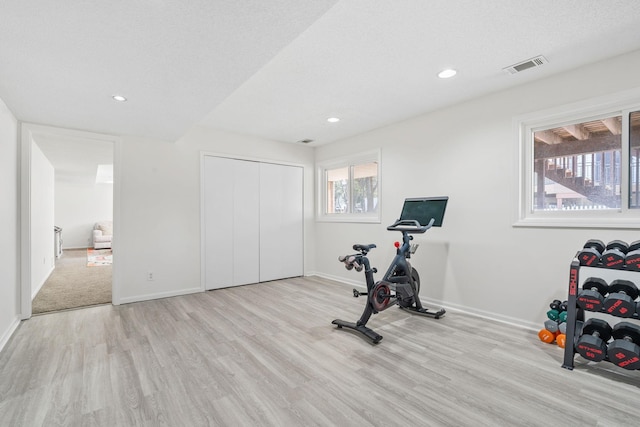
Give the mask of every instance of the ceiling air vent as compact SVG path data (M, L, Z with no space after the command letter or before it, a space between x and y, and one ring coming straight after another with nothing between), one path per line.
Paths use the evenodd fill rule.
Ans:
M313 142L313 140L311 139L303 139L296 142L306 144Z
M540 55L518 63L505 68L503 69L511 74L518 73L528 69L540 66L549 62L547 60L544 56Z

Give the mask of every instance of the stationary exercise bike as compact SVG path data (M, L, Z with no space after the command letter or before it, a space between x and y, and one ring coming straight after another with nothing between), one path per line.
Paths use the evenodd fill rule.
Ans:
M366 326L371 315L382 311L394 305L398 305L401 309L417 314L438 319L444 316L445 312L442 308L436 311L423 307L419 297L420 279L417 271L410 265L409 258L416 252L418 245L410 243L413 238L413 234L422 234L432 227L441 227L448 197L435 197L433 198L406 199L403 208L400 218L386 229L392 231L400 231L402 235L402 244L396 241L396 254L381 281L375 282L373 275L377 273L377 269L371 267L367 255L372 249L376 248L376 244L356 244L352 246L357 253L350 255L339 256L338 260L344 263L346 269L360 271L364 270L367 292L363 292L353 289L353 297L368 296L365 308L359 320L355 323L337 319L331 322L340 329L344 327L354 330L362 334L376 344L384 337Z

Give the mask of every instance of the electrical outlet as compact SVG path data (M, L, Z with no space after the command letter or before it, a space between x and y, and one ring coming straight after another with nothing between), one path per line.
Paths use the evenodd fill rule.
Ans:
M152 271L148 271L147 276L147 280L149 281L153 281L154 279L154 273Z

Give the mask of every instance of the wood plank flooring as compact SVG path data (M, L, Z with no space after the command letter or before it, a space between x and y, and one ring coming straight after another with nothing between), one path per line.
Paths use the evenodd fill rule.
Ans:
M619 426L638 425L640 372L623 370L606 363L587 363L577 355L575 371L562 369L562 349L540 342L534 332L451 311L439 321L409 314L394 307L372 317L368 325L385 337L378 345L372 345L360 336L331 325L332 319L357 320L365 300L353 298L349 286L310 276L119 306L100 306L33 317L21 325L0 355L0 426L10 426L520 426Z

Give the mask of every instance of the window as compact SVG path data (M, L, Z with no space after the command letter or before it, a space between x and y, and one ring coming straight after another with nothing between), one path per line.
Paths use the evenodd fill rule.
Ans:
M572 123L554 128L533 131L533 175L533 211L591 209L621 209L621 130L622 116L616 115L580 123Z
M629 208L640 208L640 135L640 112L631 112L629 120L630 125L629 134L629 148L630 170L629 201Z
M328 221L361 222L380 222L379 193L379 152L375 151L344 159L325 162L318 165L318 176L319 212L318 219Z
M559 109L549 112L543 112L516 119L520 148L519 156L520 174L518 218L515 225L532 226L631 228L640 228L640 118L640 94L636 93L631 96L617 95Z

